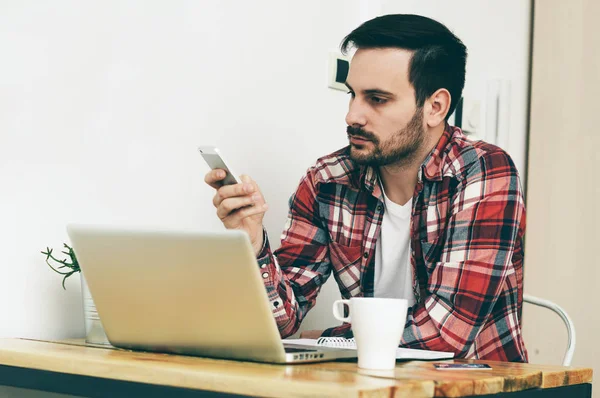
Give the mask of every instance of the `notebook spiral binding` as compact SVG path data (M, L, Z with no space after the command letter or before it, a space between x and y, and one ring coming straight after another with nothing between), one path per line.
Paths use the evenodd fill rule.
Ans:
M342 337L321 337L317 339L317 345L340 348L355 348L356 344L354 338L349 339Z

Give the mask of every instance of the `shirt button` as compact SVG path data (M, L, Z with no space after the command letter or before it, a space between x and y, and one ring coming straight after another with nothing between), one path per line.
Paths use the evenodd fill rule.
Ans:
M266 264L261 264L260 267L262 269L266 268Z
M368 258L368 254L369 256L368 252L364 252L363 256L365 259Z
M274 301L273 304L276 309L279 305L279 302L278 301Z
M263 279L264 279L268 278L269 274L266 272L265 271L262 275Z
M382 210L382 206L380 205L377 206L377 211L381 211Z

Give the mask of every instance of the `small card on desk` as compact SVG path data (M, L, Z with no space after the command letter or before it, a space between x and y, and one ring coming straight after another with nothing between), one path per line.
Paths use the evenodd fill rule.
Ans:
M464 363L435 363L434 366L437 370L489 370L492 368L486 364Z

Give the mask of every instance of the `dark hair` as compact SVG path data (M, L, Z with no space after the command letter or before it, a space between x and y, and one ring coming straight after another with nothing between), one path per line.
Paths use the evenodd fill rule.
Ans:
M451 103L446 119L450 117L461 97L464 86L467 50L464 44L444 25L429 18L417 15L403 14L396 14L377 17L362 24L343 39L341 49L345 55L350 47L360 48L399 48L414 51L409 67L409 80L415 89L417 106L422 106L427 98L440 88L446 88L451 94Z

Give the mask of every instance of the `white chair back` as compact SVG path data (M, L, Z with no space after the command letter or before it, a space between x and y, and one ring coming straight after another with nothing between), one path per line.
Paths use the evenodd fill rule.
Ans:
M566 352L564 356L562 366L570 366L575 349L576 343L576 334L574 325L571 319L566 312L561 307L550 301L526 294L524 294L523 297L524 302L549 309L559 315L565 324L568 334L568 343Z

